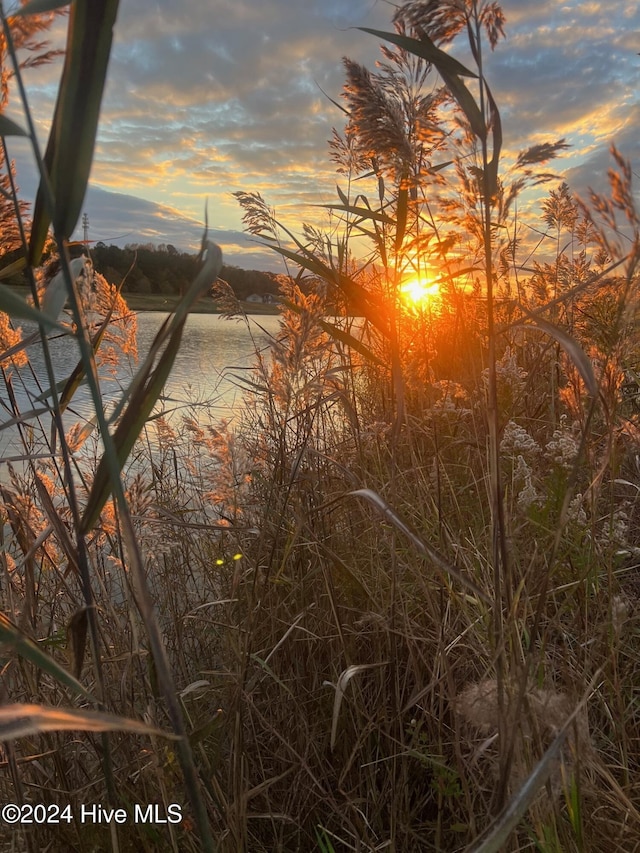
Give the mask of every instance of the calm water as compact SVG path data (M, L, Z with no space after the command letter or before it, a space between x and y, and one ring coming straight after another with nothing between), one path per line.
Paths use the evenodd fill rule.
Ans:
M171 375L164 389L165 408L174 410L189 402L204 404L214 417L232 419L242 392L238 378L245 374L253 361L256 347L263 348L267 345L268 335L277 332L279 318L275 316L258 316L251 318L249 327L243 322L224 320L217 315L194 315L188 317L180 349ZM41 404L34 401L38 393L38 381L44 389L48 387L41 348L36 344L27 349L34 376L28 368L22 368L12 380L20 410L26 412ZM58 379L67 379L80 357L76 343L67 338L51 340L51 354ZM138 340L139 364L143 360L166 314L158 312L143 312L138 315ZM116 401L122 388L127 387L136 368L135 364L122 363L115 378L102 382L104 399ZM75 422L88 419L93 415L88 390L84 386L77 391L72 406L73 410L65 415L65 424L68 428ZM0 462L23 453L15 427L0 430ZM6 392L0 392L0 424L11 417L7 410ZM23 336L27 337L33 329L23 323ZM4 477L6 466L0 464L0 477ZM48 422L46 415L41 422L46 426Z
M277 333L279 320L278 316L256 316L250 319L250 328L243 322L224 320L217 315L191 315L188 319L178 355L164 392L171 401L186 402L194 399L208 401L221 417L231 417L239 391L237 378L246 374L254 359L256 347L263 348L267 346L268 336ZM147 353L155 335L166 315L158 312L148 312L138 315L138 344L140 359Z

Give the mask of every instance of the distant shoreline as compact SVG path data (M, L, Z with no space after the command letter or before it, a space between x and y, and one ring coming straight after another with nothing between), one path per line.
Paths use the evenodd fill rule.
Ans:
M129 308L133 311L164 311L169 312L175 309L181 297L174 295L144 294L134 293L123 294ZM243 301L239 300L239 304L247 314L262 315L276 315L280 312L276 304ZM221 313L215 301L206 295L196 302L190 313L199 314L217 314Z
M147 311L152 312L170 312L175 309L180 299L179 295L128 293L123 295L130 309L135 312ZM247 314L260 315L278 315L278 304L243 301L239 300L239 304ZM190 313L199 314L217 314L221 313L215 301L208 296L204 296L195 304ZM13 286L12 289L23 298L29 297L29 288L25 286Z

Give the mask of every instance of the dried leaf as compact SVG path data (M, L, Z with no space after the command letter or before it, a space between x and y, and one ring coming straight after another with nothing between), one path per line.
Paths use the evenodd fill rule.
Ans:
M106 713L72 708L50 707L32 704L12 704L0 706L0 742L35 735L49 731L88 731L97 732L116 731L159 736L174 740L178 739L176 735L158 729L138 721Z
M525 313L529 316L534 324L559 343L573 361L583 380L587 389L593 398L598 396L598 386L591 361L587 356L578 341L561 328L520 306ZM530 324L520 323L525 327Z
M366 670L386 666L387 662L380 662L382 663L355 665L351 665L342 672L335 687L335 694L333 710L330 743L330 748L333 752L337 734L337 728L340 709L345 691L352 677L357 674Z

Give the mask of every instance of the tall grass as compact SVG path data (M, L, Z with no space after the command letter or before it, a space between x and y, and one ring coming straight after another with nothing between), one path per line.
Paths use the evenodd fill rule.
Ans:
M638 361L636 304L639 233L629 166L615 150L610 195L578 203L565 185L552 189L541 210L549 238L521 264L522 226L512 215L514 201L545 161L565 148L563 140L522 151L509 174L500 169L503 130L485 72L484 42L496 48L505 23L497 4L412 2L398 8L378 72L345 62L347 130L334 136L330 152L346 184L331 211L335 231L285 229L258 194L240 194L247 225L301 272L283 279L281 331L256 359L241 418L234 428L208 422L194 409L171 415L157 408L192 303L218 273L221 260L213 246L192 289L162 329L112 416L105 414L99 372L132 345L129 313L112 286L66 254L71 217L52 215L63 273L40 294L35 273L33 307L0 292L9 316L38 321L44 348L49 334L64 334L78 341L78 368L72 377L59 377L50 363L47 394L4 416L19 425L25 465L8 467L2 493L3 644L0 791L4 800L123 806L179 803L185 817L178 825L56 826L54 849L286 851L631 850L640 832L638 785L637 627ZM426 268L439 274L442 296L429 308L411 307L402 294L403 279ZM62 419L82 378L89 380L101 435ZM18 331L5 321L2 353L8 400L24 350ZM51 830L35 826L11 838L31 851L50 843ZM466 38L475 66L467 69L441 48ZM53 147L69 144L61 118Z
M308 340L305 377L315 377L315 341L304 325L319 310L291 297L285 320L293 370L267 378L257 459L264 458L261 541L243 619L245 646L238 664L243 684L253 669L236 752L254 771L273 780L254 808L272 816L270 830L247 814L239 844L301 850L313 843L310 825L339 849L460 849L476 841L478 849L626 849L638 828L637 791L628 782L638 725L631 694L638 660L633 638L635 470L635 311L638 246L630 168L615 151L611 200L593 195L588 205L576 203L565 184L552 190L542 209L549 239L522 265L518 254L523 228L510 213L528 183L550 178L537 167L567 147L563 139L520 152L510 174L499 171L503 128L484 70L483 39L496 48L505 23L497 4L406 3L395 14L396 32L385 33L384 62L375 74L346 60L346 134L332 139L332 156L348 181L332 211L344 227L331 238L306 225L301 238L280 226L261 197L240 195L247 226L323 286L331 303L364 317L365 329L344 359L345 334L324 325L328 369L333 381L310 386L297 380ZM430 315L410 310L400 293L404 274L438 269L443 296ZM471 71L439 48L465 37L476 65ZM369 240L370 256L357 262L350 245L363 234ZM291 702L300 710L295 733L286 727ZM445 88L427 87L429 68L439 71ZM315 816L289 821L292 812L308 815L307 796L316 804ZM619 673L622 633L627 635L624 678ZM610 757L621 748L625 758L615 769Z
M41 155L17 57L14 34L30 30L29 16L40 11L40 4L26 4L11 19L2 13L3 40L27 120L27 130L8 125L3 132L29 136L40 173L40 183L28 240L22 222L22 210L14 203L23 249L22 263L32 284L33 309L3 288L1 305L10 316L36 320L47 371L51 436L48 443L54 479L40 468L24 436L35 414L18 412L9 377L4 378L14 420L19 421L30 478L27 484L10 468L13 490L2 489L7 521L24 571L22 591L24 602L17 625L7 620L5 637L56 681L71 681L31 637L64 630L77 679L87 656L91 657L93 689L89 692L72 683L73 691L90 698L97 711L63 712L58 702L34 706L11 675L14 667L7 664L6 696L23 700L11 705L4 739L67 728L70 715L80 728L103 733L96 755L111 809L118 803L112 741L105 732L138 730L165 736L159 727L137 724L128 718L105 713L112 702L105 672L105 650L97 603L106 594L105 607L110 610L109 592L94 574L95 564L105 553L96 543L95 526L110 499L119 540L114 550L123 572L128 571L129 606L137 608L146 637L157 686L172 733L168 735L175 749L203 847L213 849L213 839L185 725L184 715L147 579L147 571L120 472L160 394L177 352L189 307L215 281L222 264L220 250L211 243L201 271L178 308L160 330L149 353L117 407L118 423L113 427L108 423L96 365L96 353L119 306L116 292L106 293L107 305L91 304L94 326L81 298L107 284L92 277L91 264L70 262L67 244L78 219L89 175L102 94L118 5L117 0L97 3L75 3L71 6L64 66L46 153ZM88 384L104 449L90 484L73 463L73 452L65 434L62 414L82 378ZM70 335L79 349L78 368L58 385L45 332L52 328ZM61 272L49 280L41 302L33 269L41 260L51 224ZM73 585L65 581L66 573L74 573L80 600L72 594L60 613L54 607L43 626L39 603L42 590L53 594L52 603ZM12 747L8 755L15 797L21 803L26 795ZM67 328L57 320L65 302L69 302L72 324ZM48 569L56 575L53 591L40 583ZM37 679L30 677L24 685L40 699ZM5 560L8 584L19 567ZM112 825L110 843L115 850L121 845ZM80 490L88 492L81 507ZM38 843L27 835L30 848Z

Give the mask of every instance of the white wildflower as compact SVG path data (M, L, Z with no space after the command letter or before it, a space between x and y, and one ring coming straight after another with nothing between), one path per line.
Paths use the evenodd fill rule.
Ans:
M496 377L499 390L508 393L515 398L524 388L527 377L527 372L517 365L517 355L511 352L511 348L509 346L496 364ZM487 386L488 384L489 371L486 368L483 372L483 378Z
M579 443L571 432L562 424L560 428L555 430L550 440L546 446L546 455L552 462L568 471L572 468L579 451Z
M629 600L625 594L618 594L612 597L611 606L611 616L612 624L615 636L619 638L630 615L631 611L631 605Z
M542 497L533 484L532 477L532 470L522 455L518 455L516 465L514 471L514 483L521 486L518 492L517 501L519 507L523 512L527 512L532 505L542 503Z
M440 398L433 404L433 412L465 414L469 414L471 410L462 404L468 403L468 395L466 390L458 383L448 380L440 380L432 384L434 389L440 392Z
M527 512L532 505L541 503L541 495L535 488L532 483L531 479L528 479L524 487L518 495L518 505L522 511Z
M567 521L581 527L586 527L587 523L587 515L584 506L584 498L583 494L577 493L572 500L569 506L567 514Z
M500 450L504 454L515 458L520 455L529 460L533 460L540 451L540 447L532 436L527 432L525 428L510 420L505 426L502 439L500 445Z
M597 538L598 544L605 549L612 547L619 549L627 547L627 536L629 528L629 518L626 505L615 510L611 516L607 518L600 534Z

